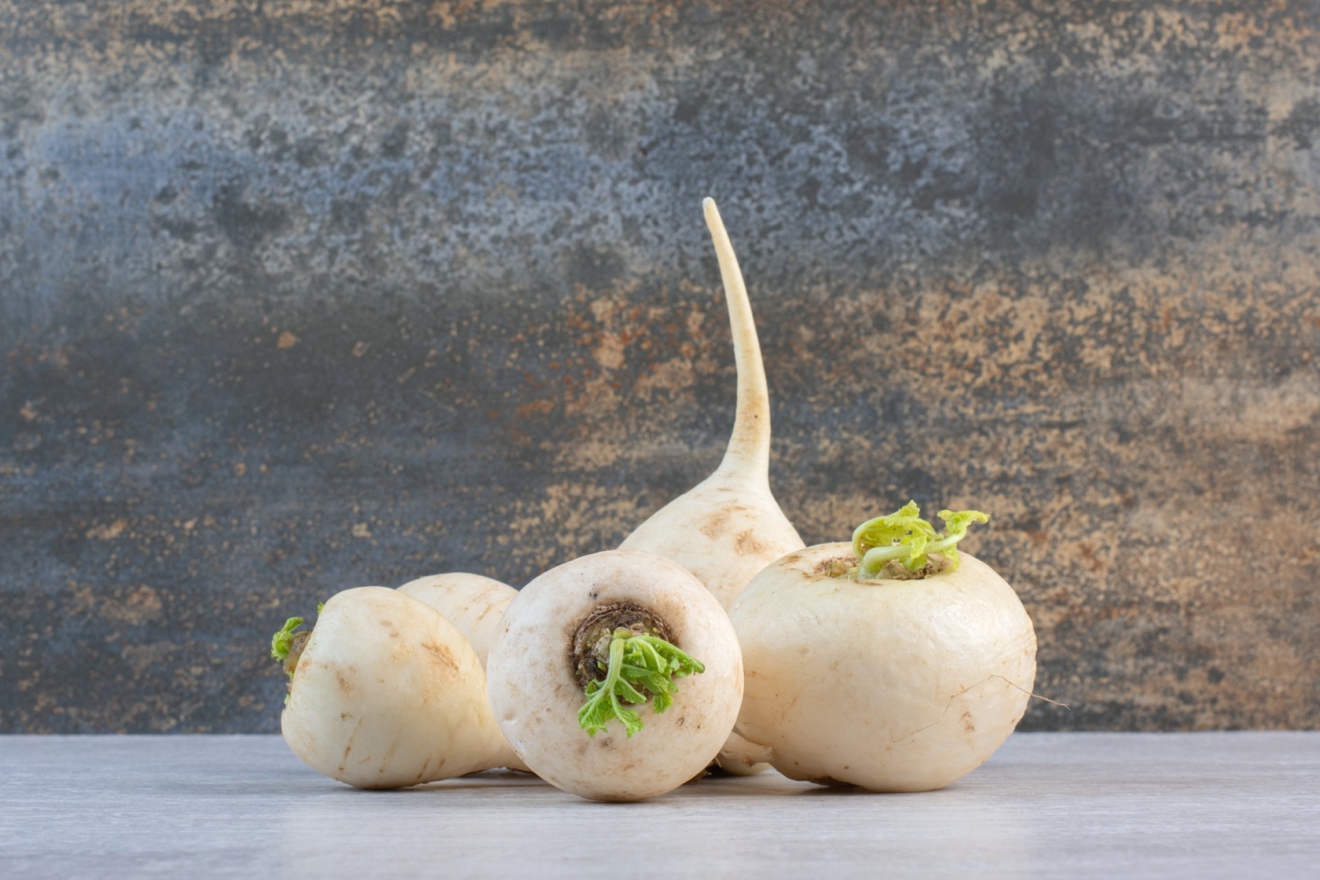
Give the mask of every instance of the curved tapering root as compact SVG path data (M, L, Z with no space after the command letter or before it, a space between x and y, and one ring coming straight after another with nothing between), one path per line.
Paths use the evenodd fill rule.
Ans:
M768 389L759 341L743 276L730 239L714 200L708 197L703 200L703 209L719 263L729 314L738 381L735 423L722 467L745 469L768 478L771 431Z

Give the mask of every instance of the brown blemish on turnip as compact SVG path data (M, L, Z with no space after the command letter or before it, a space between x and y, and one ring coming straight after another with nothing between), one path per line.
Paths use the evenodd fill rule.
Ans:
M722 508L704 522L699 528L702 533L713 539L722 534L733 511L728 508Z
M758 540L752 530L747 530L738 534L735 540L734 549L739 556L753 556L765 554L772 548Z
M361 727L365 720L364 718L360 718L355 726L353 731L345 745L344 750L339 767L339 773L343 774L347 766L353 743Z
M819 561L808 571L803 573L812 580L822 580L828 578L839 578L847 576L857 568L858 559L854 553L850 552ZM785 567L798 568L797 562L800 557L797 553L782 561Z
M380 768L378 774L385 774L391 760L398 749L400 742L400 737L396 736L381 760Z
M421 645L427 653L428 658L450 671L456 672L460 666L447 646L434 642L426 642Z
M821 580L826 578L855 580L860 583L880 583L884 581L903 581L925 579L940 573L950 568L951 564L945 557L938 554L931 555L923 567L915 571L907 569L899 560L892 560L885 565L876 576L867 578L855 578L859 560L854 553L845 553L838 556L820 560L807 575L814 580Z
M926 579L949 569L953 566L946 557L936 554L932 554L923 567L914 571L907 569L899 560L891 560L882 568L876 577L859 579L859 582L866 583L894 580L901 581Z

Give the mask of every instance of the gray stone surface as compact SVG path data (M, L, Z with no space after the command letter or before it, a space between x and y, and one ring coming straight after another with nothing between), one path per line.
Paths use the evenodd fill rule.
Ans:
M716 196L744 261L765 344L777 436L772 478L784 508L810 542L839 539L864 518L915 498L926 508L977 506L994 518L968 545L1016 585L1040 632L1039 692L1072 707L1033 703L1025 728L1175 729L1320 726L1320 531L1316 527L1320 478L1320 48L1314 2L563 2L142 0L102 3L0 1L0 731L276 731L282 686L262 647L270 631L338 589L472 569L517 584L572 556L605 548L715 465L731 422L734 379L714 260L700 219L699 198Z
M299 763L277 737L0 737L0 863L7 878L156 877L619 877L621 865L648 877L993 877L1162 878L1314 877L1320 854L1320 733L1238 733L1234 734L1018 734L988 764L945 791L912 795L876 795L793 782L775 774L705 780L641 805L603 805L583 801L529 777L489 774L392 793L356 791L317 775Z

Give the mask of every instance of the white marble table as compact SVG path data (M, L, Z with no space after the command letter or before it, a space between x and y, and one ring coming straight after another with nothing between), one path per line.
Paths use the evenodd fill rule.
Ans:
M796 783L775 774L706 780L642 805L599 805L566 795L534 779L500 773L446 782L404 792L361 793L319 776L300 763L275 736L146 737L0 737L0 875L5 878L154 877L418 877L838 877L1272 877L1320 878L1320 733L1211 733L1203 734L1018 734L983 767L946 791L914 795L876 795Z

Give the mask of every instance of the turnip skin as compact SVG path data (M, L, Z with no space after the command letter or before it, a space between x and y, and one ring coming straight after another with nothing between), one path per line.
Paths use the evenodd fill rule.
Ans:
M746 483L743 476L722 466L712 476L653 515L620 545L620 550L641 550L671 559L691 571L726 608L744 588L767 564L804 545L799 535L783 515L768 489Z
M290 694L281 718L283 737L294 752L317 772L362 789L387 789L404 787L506 765L513 757L495 722L485 695L485 678L480 661L462 634L436 610L405 594L384 587L361 587L337 593L324 605L296 665Z
M464 634L484 666L491 642L500 625L504 612L517 593L516 589L497 580L475 574L455 572L418 578L398 587L398 591L409 595L436 609Z
M663 794L696 777L709 765L731 731L742 696L743 679L741 654L726 613L709 591L684 568L659 556L631 551L608 551L577 559L544 573L521 590L509 607L488 656L488 691L498 724L517 753L533 771L560 789L597 801L635 801ZM628 738L621 722L612 722L608 729L591 737L579 726L579 711L587 698L575 675L571 656L573 637L580 623L600 606L626 602L647 609L667 622L674 644L703 663L705 672L680 679L673 706L659 714L649 705L633 707L643 715L644 729Z
M1036 643L1030 619L1012 588L988 566L966 553L959 553L960 566L923 579L858 581L829 576L823 571L833 560L857 562L851 543L812 546L779 560L753 580L734 603L729 613L742 647L746 672L745 697L736 729L742 736L772 748L771 764L789 778L854 784L873 791L905 792L941 789L982 764L1010 734L1024 713L1034 680Z
M498 631L505 611L518 592L515 588L496 580L476 574L455 572L429 576L413 580L397 588L399 592L409 595L437 610L461 632L471 645L484 669L491 642ZM529 768L514 754L511 748L506 748L499 765L518 771L530 772Z

